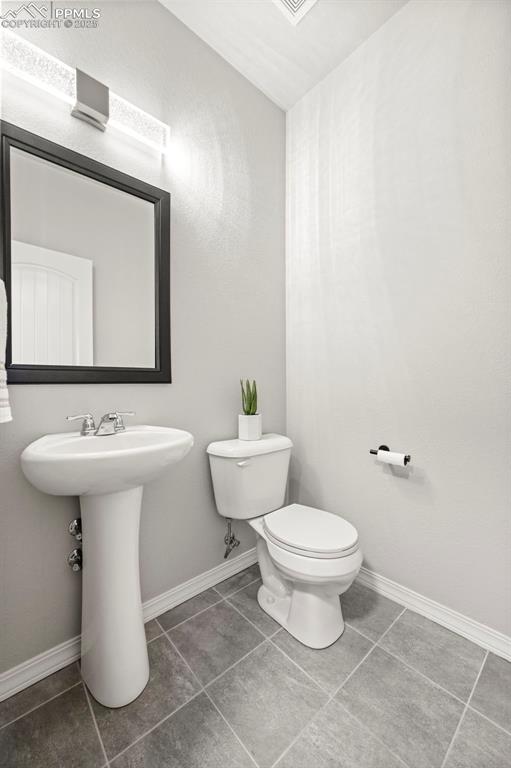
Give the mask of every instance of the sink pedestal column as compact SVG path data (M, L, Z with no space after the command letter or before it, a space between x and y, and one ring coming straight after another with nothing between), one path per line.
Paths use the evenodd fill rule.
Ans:
M131 490L99 495L80 496L83 539L82 632L81 649L81 669L83 678L94 698L106 707L119 707L129 704L142 692L149 679L149 666L142 610L139 571L139 527L143 487L139 486Z

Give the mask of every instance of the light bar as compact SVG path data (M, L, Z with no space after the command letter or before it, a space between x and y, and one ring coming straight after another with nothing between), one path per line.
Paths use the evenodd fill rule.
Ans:
M170 138L170 129L168 125L158 120L148 113L137 107L116 94L110 90L110 116L108 125L126 134L163 153L169 148Z
M2 30L1 37L2 54L1 59L1 67L10 73L68 103L72 104L75 98L76 84L75 70L59 60L14 33L7 30Z
M2 48L1 65L2 69L72 105L76 104L76 70L9 30L3 29L1 33L1 44ZM169 147L170 127L111 91L110 92L110 118L107 126L122 132L164 154Z

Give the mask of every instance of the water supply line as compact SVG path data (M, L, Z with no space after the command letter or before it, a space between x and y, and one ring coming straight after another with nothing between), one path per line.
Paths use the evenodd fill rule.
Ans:
M232 529L232 518L226 518L227 522L227 532L224 538L224 542L226 546L226 549L224 555L224 559L227 559L232 550L239 546L240 542L236 537Z

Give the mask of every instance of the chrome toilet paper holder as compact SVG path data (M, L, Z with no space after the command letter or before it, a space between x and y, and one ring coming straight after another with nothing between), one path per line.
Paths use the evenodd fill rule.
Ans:
M369 453L373 455L377 455L379 450L384 451L390 451L390 448L386 445L381 445L376 449L371 449L370 448ZM404 460L405 467L411 460L411 455L405 455Z

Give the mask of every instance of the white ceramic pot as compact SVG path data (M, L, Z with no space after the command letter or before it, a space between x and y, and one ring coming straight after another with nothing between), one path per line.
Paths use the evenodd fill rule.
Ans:
M260 413L253 415L244 415L240 414L238 417L238 436L240 440L257 440L261 439L262 433L262 417Z

